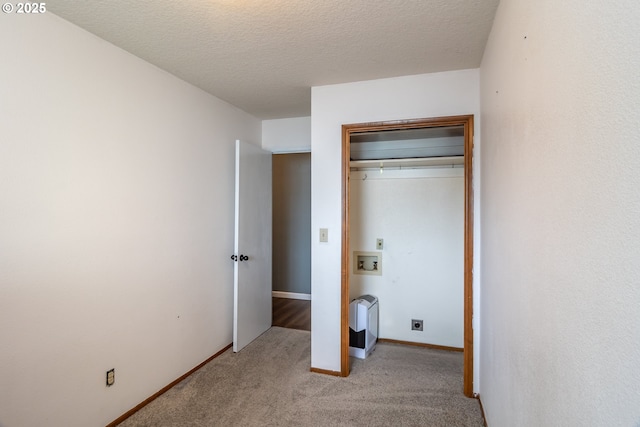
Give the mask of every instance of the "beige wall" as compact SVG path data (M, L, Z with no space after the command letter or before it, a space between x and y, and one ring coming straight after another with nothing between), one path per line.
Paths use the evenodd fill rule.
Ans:
M489 426L640 426L640 173L640 140L637 129L640 118L640 47L637 34L640 6L637 1L501 1L481 66L482 106L482 263L480 392Z
M284 119L262 120L262 148L275 153L309 152L311 149L311 117L306 117L288 118Z
M38 16L0 16L0 46L3 56L0 73L0 426L100 426L108 423L231 342L233 288L230 255L233 245L234 140L238 138L260 144L260 121L49 13ZM115 386L105 387L105 371L115 367Z

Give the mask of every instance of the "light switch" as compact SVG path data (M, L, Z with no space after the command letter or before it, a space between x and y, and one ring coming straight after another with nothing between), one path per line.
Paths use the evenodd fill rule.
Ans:
M383 248L383 239L381 238L377 238L376 243L376 247L378 250L382 250Z
M328 242L328 229L326 228L321 228L320 231L320 242Z

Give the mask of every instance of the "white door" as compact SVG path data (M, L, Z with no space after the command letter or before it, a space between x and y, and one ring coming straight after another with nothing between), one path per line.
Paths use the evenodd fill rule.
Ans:
M240 141L236 141L235 210L234 283L234 312L233 351L238 352L272 326L272 163L271 153L253 145Z

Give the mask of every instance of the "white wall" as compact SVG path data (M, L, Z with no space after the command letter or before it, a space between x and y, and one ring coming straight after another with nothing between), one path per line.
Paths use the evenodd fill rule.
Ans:
M469 114L479 115L479 70L464 70L460 71L410 76L312 88L312 362L314 368L340 371L340 337L341 241L340 237L342 208L341 183L341 128L343 124ZM329 242L318 243L318 228L329 228ZM475 150L479 148L479 121L475 123ZM479 285L474 282L474 292L478 291ZM478 160L478 151L473 154ZM477 376L473 385L477 385Z
M379 301L379 337L413 342L463 348L464 288L464 168L432 168L425 169L384 170L383 174L373 170L350 173L350 239L351 255L355 251L370 251L382 253L381 275L354 274L353 257L350 266L350 291L352 299L364 294L375 295ZM423 319L423 331L411 331L411 319ZM383 238L383 250L376 249L376 238Z
M482 62L482 253L481 396L489 426L640 426L640 173L640 141L637 128L640 121L640 45L637 34L640 6L637 1L602 2L573 0L528 2L502 0Z
M1 16L0 46L4 56L0 73L0 426L98 426L107 424L232 341L232 264L228 258L233 245L234 139L240 138L260 144L260 121L49 13L39 16ZM116 383L108 389L105 385L105 371L115 367Z
M294 118L267 120L262 121L262 145L263 149L276 153L307 152L311 150L311 117L300 117Z

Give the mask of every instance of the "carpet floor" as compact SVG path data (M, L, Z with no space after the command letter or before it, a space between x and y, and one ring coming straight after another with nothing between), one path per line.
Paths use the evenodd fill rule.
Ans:
M378 343L373 354L364 360L352 358L351 374L347 379L310 372L310 333L306 331L273 327L237 354L228 350L123 422L120 427L183 426L427 426L483 426L483 421L478 401L462 395L462 353L385 343Z

